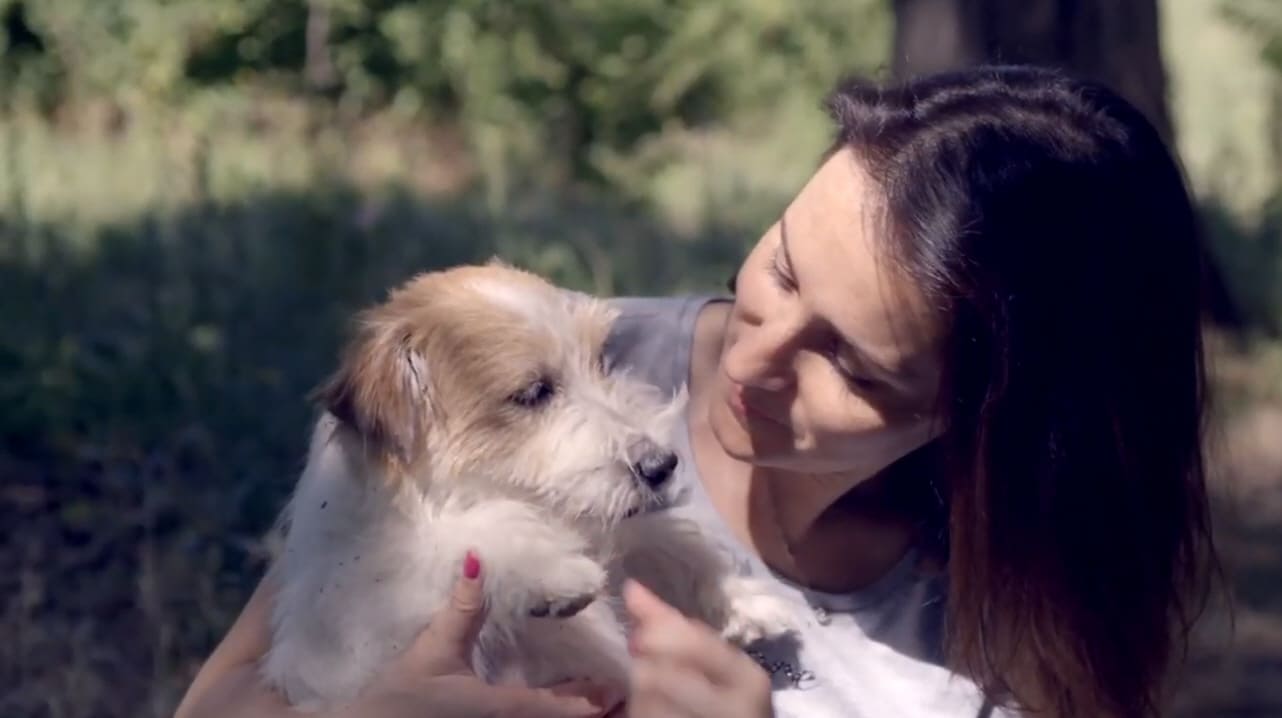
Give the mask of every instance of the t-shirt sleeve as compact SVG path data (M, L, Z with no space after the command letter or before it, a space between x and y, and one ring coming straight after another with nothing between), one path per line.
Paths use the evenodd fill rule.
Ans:
M605 355L611 371L625 370L667 392L675 392L688 381L694 320L705 300L693 297L658 298L628 297L609 300L620 313L606 342Z

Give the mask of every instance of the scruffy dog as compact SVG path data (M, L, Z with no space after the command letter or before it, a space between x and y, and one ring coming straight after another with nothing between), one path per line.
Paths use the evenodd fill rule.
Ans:
M627 684L626 638L616 595L621 576L634 575L688 615L699 617L741 644L791 631L787 610L759 584L736 575L728 561L701 538L698 528L659 511L677 460L668 435L685 398L660 396L651 386L603 366L602 351L614 315L603 302L562 290L527 272L494 263L423 274L393 292L385 303L365 312L339 371L316 392L325 410L315 428L305 469L283 518L285 537L275 568L280 587L272 613L273 642L262 666L264 676L300 709L317 709L341 704L355 697L381 664L402 650L446 602L468 548L475 549L483 561L489 614L474 656L475 669L485 679L539 686L570 678L588 678L623 691Z

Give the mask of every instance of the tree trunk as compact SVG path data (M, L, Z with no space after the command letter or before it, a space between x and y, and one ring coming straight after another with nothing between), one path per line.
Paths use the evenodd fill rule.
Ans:
M314 91L323 92L333 89L337 79L335 70L330 53L329 38L331 30L330 9L324 0L308 0L305 36L305 57L304 76L309 87Z
M895 77L906 78L986 63L1013 63L1055 66L1106 85L1136 106L1151 121L1171 149L1176 146L1167 95L1167 79L1161 55L1158 0L893 0L895 19L893 70ZM1206 253L1208 308L1212 321L1222 325L1241 326L1242 316L1231 296L1223 272Z
M893 0L896 19L894 71L899 78L964 67L984 62L1026 63L1060 67L1108 85L1143 111L1168 142L1174 138L1167 102L1167 80L1161 58L1158 0L901 0Z
M896 77L903 78L946 71L977 64L982 61L975 48L977 44L971 31L966 0L894 0L895 27L892 71Z

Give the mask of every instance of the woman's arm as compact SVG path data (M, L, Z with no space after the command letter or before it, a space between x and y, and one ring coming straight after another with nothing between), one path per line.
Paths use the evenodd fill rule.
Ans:
M473 645L484 621L485 605L478 561L470 575L459 577L449 603L403 654L386 667L358 700L344 709L320 718L424 718L468 718L478 715L512 718L589 718L601 715L616 704L618 699L595 687L576 682L543 689L487 685L472 673L470 662ZM175 714L175 718L296 718L296 714L279 695L261 682L256 663L269 646L269 607L274 584L270 571L262 580L226 636L202 666Z
M227 715L222 711L208 709L225 703L229 693L234 695L257 683L255 664L268 648L270 595L274 591L272 574L268 572L260 582L228 632L199 670L175 713L175 718L200 718L206 715ZM274 697L281 715L285 713L284 702L269 691L262 691L264 703L261 707L263 712L247 713L243 715L272 715L268 705Z

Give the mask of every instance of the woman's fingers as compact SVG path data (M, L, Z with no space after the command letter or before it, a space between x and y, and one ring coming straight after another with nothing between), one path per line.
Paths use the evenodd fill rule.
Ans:
M641 621L648 621L685 619L684 615L669 605L638 581L630 579L625 582L623 590L623 596L627 607L632 616Z
M660 625L636 631L633 641L637 655L658 662L676 665L687 671L694 670L704 675L708 680L725 687L742 687L751 680L750 687L755 689L768 684L768 677L755 662L704 626L683 627L670 625Z
M610 706L601 706L589 696L594 692L585 688L581 694L574 694L568 686L559 693L549 689L534 689L518 686L496 686L487 684L471 675L423 677L418 684L401 689L384 691L331 714L335 718L464 718L491 716L498 718L600 718Z
M574 680L552 685L545 689L555 695L584 697L589 700L592 704L601 708L602 712L610 711L621 704L627 695L620 693L620 689L613 689L584 680Z
M457 578L447 605L430 619L428 626L422 631L406 654L405 660L414 665L432 669L430 674L471 673L471 659L475 642L485 621L486 610L480 559L470 550L466 555L460 574Z
M500 714L514 718L600 718L608 713L618 701L611 698L605 689L583 681L573 681L542 689L511 688L508 694L510 711Z
M628 645L634 657L632 669L628 711L629 718L719 718L723 716L772 716L771 688L768 676L754 661L702 623L687 618L638 583L628 582L624 588L625 602L634 624Z
M481 564L478 556L469 550L464 560L447 605L431 618L428 625L389 673L385 686L394 694L412 694L423 680L436 680L432 716L470 718L477 715L492 715L507 718L598 718L616 703L603 688L582 682L569 682L546 688L533 689L519 686L491 686L476 677L471 664L474 645L486 619L486 607Z
M679 664L652 660L640 660L634 665L628 718L695 718L733 714L723 697L719 695L718 689L704 677L688 670Z
M625 604L635 623L629 643L631 649L636 655L663 663L676 663L687 669L700 670L709 680L728 686L737 685L756 666L750 659L730 645L704 624L690 620L636 581L629 581L624 588Z

